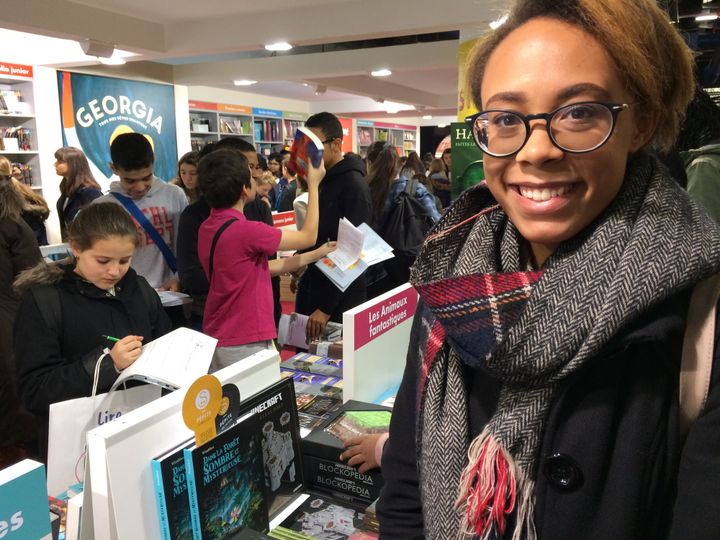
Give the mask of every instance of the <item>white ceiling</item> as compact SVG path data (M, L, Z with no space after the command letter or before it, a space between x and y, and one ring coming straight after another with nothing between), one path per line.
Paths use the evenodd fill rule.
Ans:
M171 72L175 84L233 89L232 79L257 79L258 84L241 91L310 102L311 111L318 107L338 114L379 116L377 98L420 107L424 114L451 115L457 108L457 41L450 41L365 49L253 58L232 58L234 53L262 50L265 43L283 40L302 46L460 30L462 36L475 36L488 29L488 23L503 13L504 0L148 0L0 0L0 27L77 40L90 38L114 44L116 48L137 53L127 61L160 62L163 73ZM372 78L368 72L385 66L394 72L389 78ZM328 87L324 95L314 95L317 84Z

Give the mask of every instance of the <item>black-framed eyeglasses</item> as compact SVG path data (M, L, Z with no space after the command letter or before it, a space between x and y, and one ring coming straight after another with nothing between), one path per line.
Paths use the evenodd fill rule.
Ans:
M574 153L584 153L593 151L604 145L613 134L618 113L630 106L626 104L587 101L567 105L550 112L526 115L511 110L493 109L482 111L465 119L472 129L474 140L484 153L496 157L507 157L515 154L521 150L530 138L531 130L530 122L539 119L545 120L547 133L553 145L565 152Z
M339 138L331 138L321 142L323 145L328 144L332 144L335 140L339 140Z

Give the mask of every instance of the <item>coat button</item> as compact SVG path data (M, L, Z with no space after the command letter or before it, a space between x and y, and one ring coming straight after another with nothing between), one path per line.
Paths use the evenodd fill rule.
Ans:
M583 474L578 464L571 458L564 454L556 453L546 458L543 469L546 477L551 484L560 490L565 491L573 491L577 489L582 485L583 479Z

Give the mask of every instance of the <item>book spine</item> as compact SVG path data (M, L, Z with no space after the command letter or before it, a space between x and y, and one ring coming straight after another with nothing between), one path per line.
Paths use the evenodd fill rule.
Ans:
M162 540L171 540L168 515L166 497L164 487L162 469L162 464L157 460L152 460L151 464L155 490L160 526L161 536Z
M192 456L192 451L186 448L183 452L185 463L186 475L188 490L188 496L193 536L193 540L202 540L202 534L198 500Z

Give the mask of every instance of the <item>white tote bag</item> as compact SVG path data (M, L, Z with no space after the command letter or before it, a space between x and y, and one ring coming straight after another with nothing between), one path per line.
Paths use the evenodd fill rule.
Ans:
M86 435L88 431L106 423L161 396L161 387L153 385L145 385L122 390L116 390L106 394L96 395L99 366L104 354L96 364L94 385L91 396L51 404L49 410L48 454L47 484L49 495L56 496L69 488L70 485L83 481L85 468Z

